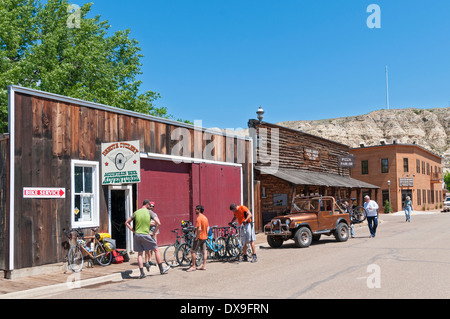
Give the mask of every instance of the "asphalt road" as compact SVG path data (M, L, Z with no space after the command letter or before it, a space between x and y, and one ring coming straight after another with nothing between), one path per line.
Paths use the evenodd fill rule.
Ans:
M403 216L383 216L375 238L369 238L369 232L366 226L355 228L355 237L343 243L336 242L334 238L325 236L319 241L304 249L295 248L292 240L287 242L279 249L271 249L266 242L257 246L258 262L254 263L210 261L207 265L207 270L188 273L181 268L171 269L167 275L159 275L157 268L152 268L146 279L131 278L115 283L106 283L67 291L62 294L56 294L47 298L73 299L77 298L162 299L210 299L214 298L237 299L268 299L277 298L286 299L309 298L418 298L422 299L431 298L448 299L450 294L450 214L441 213L437 214L413 216L411 223L405 223Z

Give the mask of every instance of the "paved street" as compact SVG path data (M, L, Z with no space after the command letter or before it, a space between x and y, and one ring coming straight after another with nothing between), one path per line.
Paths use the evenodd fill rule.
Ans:
M103 283L93 286L70 290L46 298L148 298L155 299L180 298L201 299L218 298L250 298L254 299L279 298L283 299L296 298L448 298L450 294L450 277L448 273L450 266L450 214L440 213L425 215L413 215L411 223L405 223L403 215L382 216L383 221L379 226L376 238L369 238L367 226L355 228L355 237L344 243L335 242L334 237L324 237L318 242L305 249L295 248L292 241L286 242L280 249L271 249L265 241L257 247L259 261L255 263L222 262L216 261L208 262L206 271L186 272L181 268L172 269L167 275L161 276L156 268L152 268L148 277L142 280L131 278L115 283Z

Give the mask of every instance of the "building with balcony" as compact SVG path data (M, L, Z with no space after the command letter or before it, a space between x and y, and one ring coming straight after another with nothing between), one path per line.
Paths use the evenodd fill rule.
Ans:
M442 184L443 180L442 175L442 158L426 149L416 144L399 144L394 141L392 144L388 144L381 140L381 145L371 146L366 146L362 143L359 148L350 149L350 153L355 156L355 167L351 169L351 177L363 181L376 185L380 187L373 192L369 189L362 192L358 198L358 203L363 203L363 196L368 195L377 202L380 207L380 212L383 212L383 207L386 201L390 201L393 212L402 210L402 204L405 200L406 196L410 196L413 203L414 210L429 210L442 208L443 194Z

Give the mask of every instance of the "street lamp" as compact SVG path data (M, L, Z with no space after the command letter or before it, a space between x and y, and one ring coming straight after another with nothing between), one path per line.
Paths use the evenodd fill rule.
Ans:
M390 186L391 182L389 179L387 182L388 186L388 190L389 206L389 213L391 213L391 206L390 191Z
M260 106L257 111L256 114L257 112L257 117L260 122L262 121L263 117L264 111L261 106Z

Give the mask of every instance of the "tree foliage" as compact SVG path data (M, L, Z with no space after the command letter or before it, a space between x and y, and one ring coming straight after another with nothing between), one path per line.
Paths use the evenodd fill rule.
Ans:
M167 118L172 118L164 107L156 108L153 102L161 96L157 93L150 91L139 93L142 82L135 78L140 73L142 55L137 40L130 38L130 30L118 31L108 36L108 21L101 21L99 16L87 19L92 3L76 8L70 7L67 0L49 0L44 4L36 0L0 0L0 132L7 131L7 86L13 84L135 111Z

